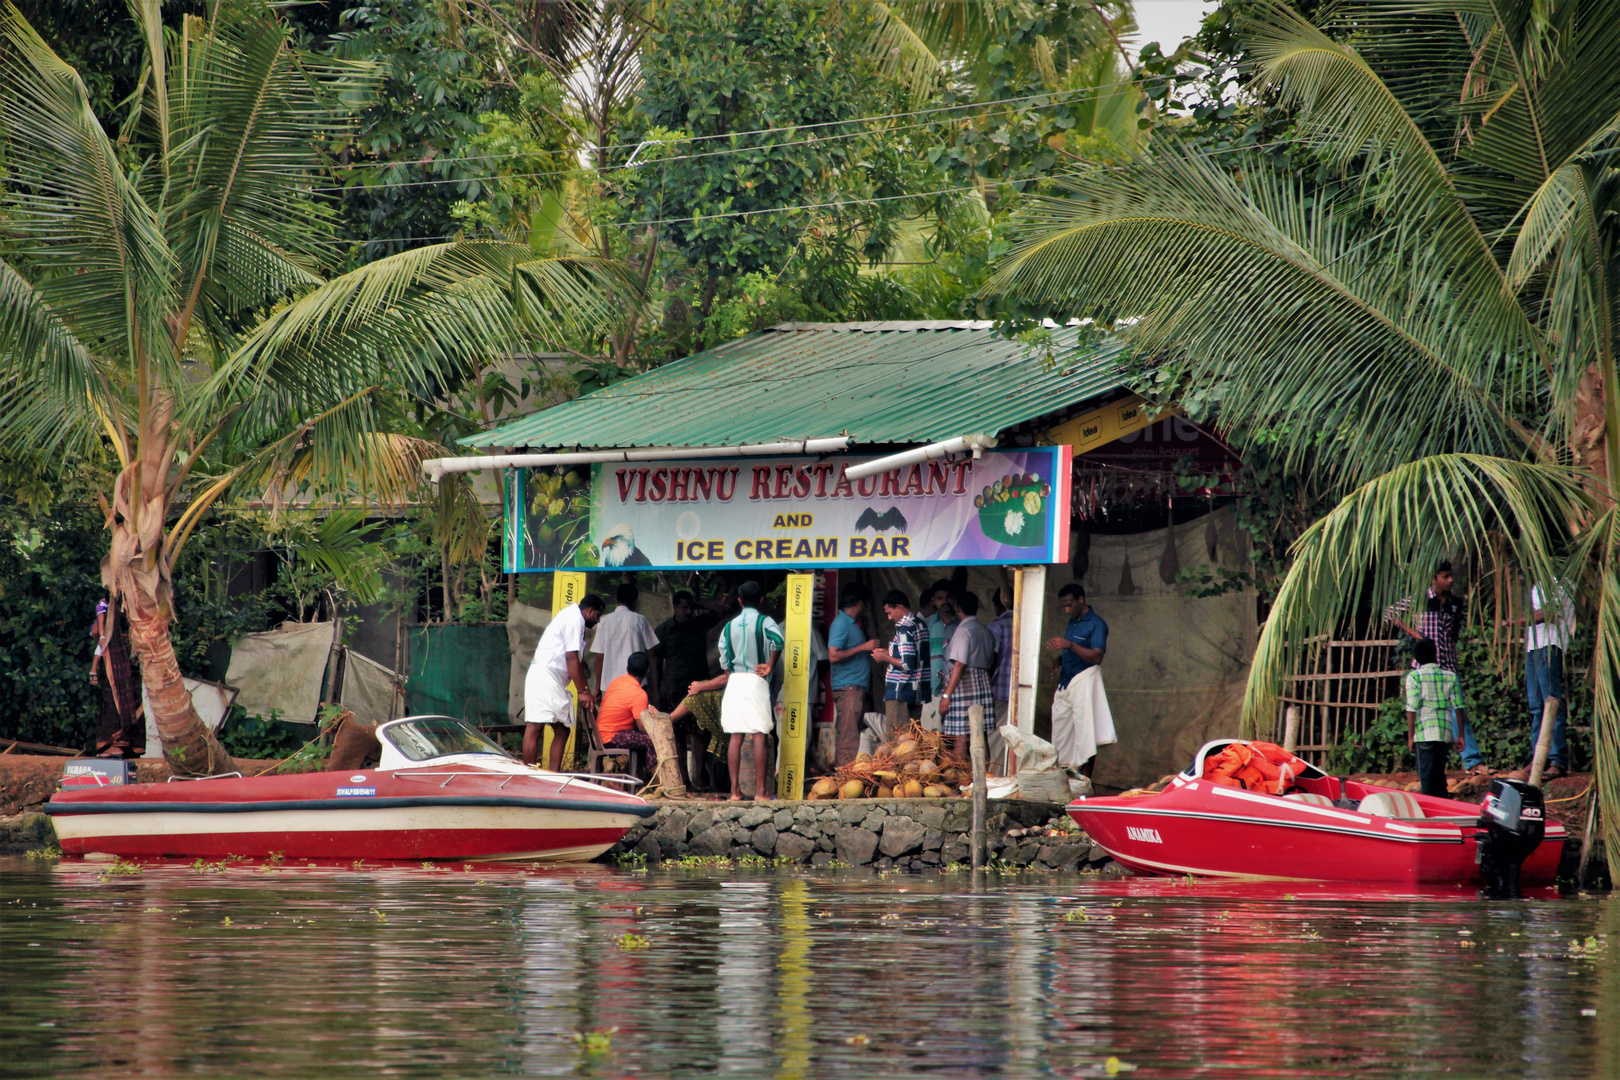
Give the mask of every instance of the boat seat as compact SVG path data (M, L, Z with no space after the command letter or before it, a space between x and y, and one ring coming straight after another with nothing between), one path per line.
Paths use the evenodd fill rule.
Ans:
M1294 792L1282 796L1287 800L1321 806L1333 807L1333 801L1323 795L1307 792Z
M1356 808L1358 812L1370 815L1401 819L1424 819L1426 815L1415 797L1409 793L1396 791L1377 792L1362 799Z

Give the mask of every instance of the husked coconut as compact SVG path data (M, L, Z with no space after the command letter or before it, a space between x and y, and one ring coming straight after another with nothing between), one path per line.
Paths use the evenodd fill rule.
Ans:
M924 786L918 780L910 779L904 783L904 797L909 798L919 798L923 796L923 790Z
M838 791L838 798L843 799L852 799L864 797L865 787L862 781L853 779L844 783Z

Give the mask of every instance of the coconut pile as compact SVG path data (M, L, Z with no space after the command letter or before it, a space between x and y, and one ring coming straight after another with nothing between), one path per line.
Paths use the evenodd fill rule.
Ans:
M971 761L948 750L947 736L923 729L915 720L908 727L878 746L871 754L863 753L854 761L815 781L807 797L812 800L871 798L927 798L960 797L971 789L972 775Z

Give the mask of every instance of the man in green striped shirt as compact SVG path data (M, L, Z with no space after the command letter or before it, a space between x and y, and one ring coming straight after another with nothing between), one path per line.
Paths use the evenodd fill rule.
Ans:
M1443 798L1447 797L1445 767L1454 741L1459 751L1463 748L1459 733L1464 720L1464 706L1457 673L1439 667L1437 645L1432 639L1424 638L1417 641L1414 654L1418 667L1408 673L1405 679L1406 713L1408 724L1408 746L1415 754L1422 794Z

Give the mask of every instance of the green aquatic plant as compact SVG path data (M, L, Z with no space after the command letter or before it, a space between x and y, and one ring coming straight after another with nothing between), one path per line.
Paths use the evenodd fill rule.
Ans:
M137 876L144 872L144 868L141 864L131 861L115 858L113 862L104 867L97 875L98 879L105 881L117 876Z
M642 950L649 948L651 943L647 937L633 933L625 933L614 939L616 944L619 948L627 951Z
M27 851L24 857L34 860L58 860L63 857L63 853L59 846L52 844L45 847Z
M1569 955L1575 959L1594 959L1606 951L1608 944L1601 935L1587 937L1583 940L1577 939L1571 940L1569 944Z
M683 869L727 869L732 868L734 864L731 858L724 856L705 856L689 855L666 861L665 866Z
M607 1053L611 1048L613 1035L618 1031L617 1027L572 1033L572 1037L576 1044L589 1055L598 1055Z

